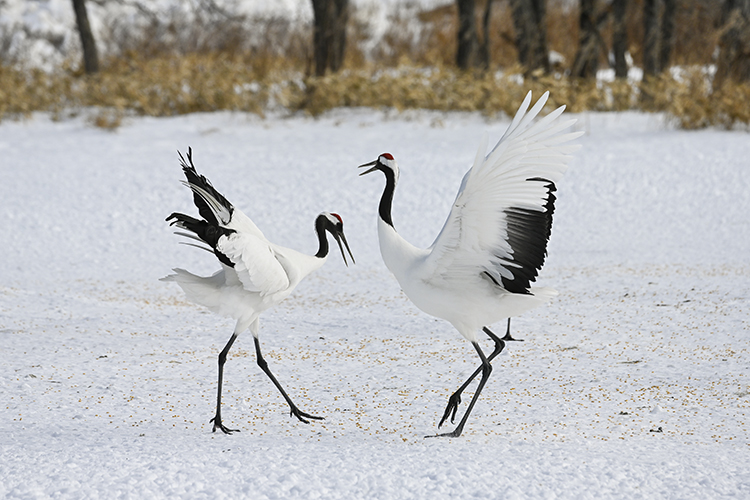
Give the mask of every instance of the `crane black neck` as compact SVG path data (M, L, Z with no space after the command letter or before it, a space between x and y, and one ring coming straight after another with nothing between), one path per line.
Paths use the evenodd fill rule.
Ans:
M326 257L329 251L329 244L327 239L326 230L327 219L323 216L319 216L316 220L315 228L318 237L319 245L319 249L315 256L322 259Z
M392 227L394 227L391 216L392 203L396 184L395 173L389 168L384 168L382 170L386 178L386 184L380 200L379 209L379 215L383 220L385 222Z

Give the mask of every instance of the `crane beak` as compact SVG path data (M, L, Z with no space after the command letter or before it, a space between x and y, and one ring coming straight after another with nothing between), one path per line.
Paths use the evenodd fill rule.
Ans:
M361 176L367 174L376 170L378 170L378 160L376 160L359 166L358 168L361 168L376 165L371 168L359 174L359 176Z
M341 251L342 256L346 266L348 267L348 264L344 250L345 245L346 249L350 256L353 264L355 263L355 261L348 244L345 236L343 230L338 230L333 234L338 244Z

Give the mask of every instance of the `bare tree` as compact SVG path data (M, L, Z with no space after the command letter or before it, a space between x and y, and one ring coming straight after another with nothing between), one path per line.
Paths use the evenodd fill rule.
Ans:
M573 76L583 78L590 78L595 77L598 69L599 46L597 29L595 25L595 0L580 0L579 33L579 48L571 72Z
M81 41L83 51L84 67L87 74L96 73L99 69L98 57L95 40L92 33L88 18L85 0L72 0L73 6L75 13L77 26Z
M661 25L659 41L659 54L658 58L659 66L659 71L665 71L670 65L671 55L674 43L675 23L676 0L663 0L663 8L661 18Z
M658 72L658 51L657 53L659 35L658 32L658 0L644 0L643 14L644 32L643 55L643 64L644 78L655 76Z
M312 0L314 17L313 45L315 66L315 75L322 76L328 70L335 72L339 70L343 64L346 42L346 28L349 11L348 6L349 0Z
M475 0L457 0L458 14L458 23L456 64L461 69L468 69L473 66L476 58L477 48L477 37L475 17Z
M527 74L539 69L548 72L550 68L546 37L546 9L545 0L510 0L514 27L516 36L515 40L520 62L524 67Z
M675 22L676 0L644 0L643 20L644 24L643 69L645 78L657 75L669 67L671 54L674 43Z
M490 64L490 34L489 27L491 15L491 9L493 0L486 0L482 23L483 29L483 38L479 46L479 58L478 65L483 69L488 69Z
M595 9L597 0L580 0L579 35L579 46L571 72L573 76L581 78L595 78L599 65L600 56L607 53L608 47L601 34L612 13L612 4L609 5L597 14Z
M480 39L476 24L476 0L456 0L458 11L458 22L457 43L456 64L460 69L465 70L475 67L485 69L489 67L490 56L489 43L489 27L491 12L492 0L485 0L484 12L482 19L482 38Z
M458 20L457 43L456 63L459 69L466 70L476 65L478 52L478 41L475 16L475 0L456 0L458 9Z
M614 66L616 78L627 78L628 74L627 62L625 57L627 50L628 43L626 19L627 6L628 0L613 0L612 5L613 25L612 46L612 50L614 57Z
M715 86L720 86L727 80L733 80L737 82L750 82L750 0L725 0L722 11L722 27L719 42L719 57L717 63L717 70L715 78Z

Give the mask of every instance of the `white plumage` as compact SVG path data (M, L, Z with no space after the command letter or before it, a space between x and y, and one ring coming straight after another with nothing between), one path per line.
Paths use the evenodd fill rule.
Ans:
M304 278L325 263L329 248L326 233L330 233L337 242L346 263L343 244L351 255L343 230L343 221L339 215L323 212L316 218L315 227L319 242L317 255L311 256L269 242L250 218L235 208L216 190L206 178L196 172L189 149L186 161L180 154L181 164L187 181L183 183L193 191L193 197L202 219L198 219L179 213L173 213L166 219L174 225L189 232L177 232L207 245L193 245L214 252L223 268L210 277L200 277L182 269L174 269L175 274L167 276L161 280L176 282L183 290L189 300L201 305L218 314L235 318L236 326L229 340L219 356L219 372L216 413L213 430L219 429L226 433L234 432L221 423L221 396L224 365L228 351L239 334L249 328L253 334L258 364L276 386L291 408L291 413L303 422L321 418L299 411L271 372L262 356L258 338L260 313L285 299Z
M444 226L432 245L425 249L412 245L396 232L391 216L393 194L400 174L395 158L387 152L362 167L372 167L360 175L379 170L385 174L386 184L379 206L378 231L381 254L385 263L411 301L424 312L449 321L476 349L483 364L451 398L439 426L450 416L453 422L462 390L482 371L483 377L465 415L454 431L443 436L458 437L491 370L490 361L502 351L507 340L515 340L510 335L510 318L542 304L558 293L554 289L531 286L544 262L551 229L555 198L555 184L563 175L574 151L580 146L567 143L582 134L578 132L564 133L576 120L562 120L564 105L543 118L535 120L549 98L546 92L530 110L531 96L529 92L504 135L492 150L485 155L489 138L484 135L472 166L465 175ZM495 351L487 358L479 347L477 333L481 328L495 343ZM508 317L508 330L504 338L499 338L486 326Z

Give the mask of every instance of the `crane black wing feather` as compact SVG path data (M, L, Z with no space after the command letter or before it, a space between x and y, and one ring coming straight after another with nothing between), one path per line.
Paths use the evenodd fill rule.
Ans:
M234 267L234 263L223 253L217 249L218 241L221 236L228 236L236 231L229 229L211 223L205 220L200 220L181 213L173 212L165 221L171 221L169 224L189 231L193 233L210 246L220 262L230 267Z
M240 210L235 210L231 203L213 187L208 179L197 173L192 158L192 151L189 147L186 159L180 152L181 165L187 181L182 183L192 190L194 202L202 219L175 212L166 219L176 227L188 230L210 246L217 258L225 265L234 269L239 283L249 292L257 292L263 296L289 289L291 280L287 270L284 266L284 257L277 246L271 244L253 222Z
M507 242L512 251L510 258L505 258L507 263L503 268L512 274L512 278L503 277L500 272L502 285L505 289L513 293L529 293L530 283L535 281L547 255L547 244L551 234L552 220L555 198L554 193L556 188L553 182L540 178L529 178L526 182L544 182L547 190L547 194L544 211L530 210L525 208L509 207L504 210L507 236Z
M222 221L219 221L214 212L212 211L204 197L199 194L199 192L192 188L193 186L208 193L214 199L226 209L231 216L234 210L233 205L220 193L216 190L205 176L198 174L193 163L192 156L192 148L188 148L187 162L182 154L178 151L182 168L188 183L193 191L193 200L202 218L211 224L217 226L221 225Z

